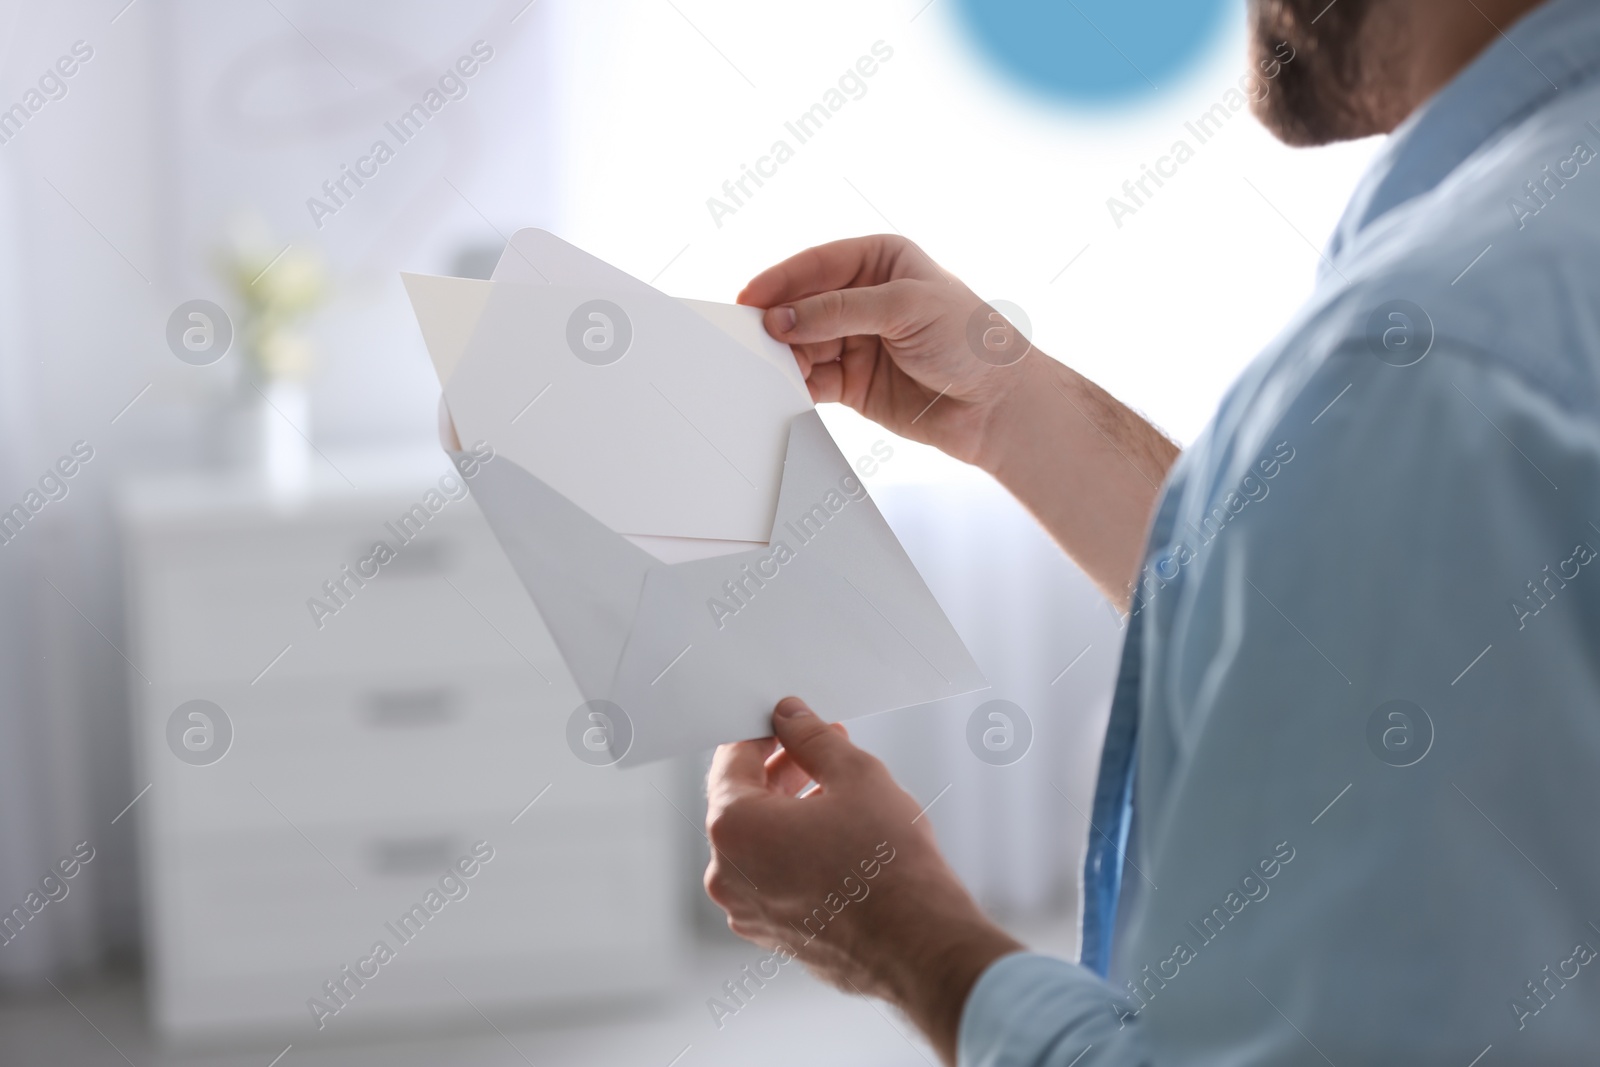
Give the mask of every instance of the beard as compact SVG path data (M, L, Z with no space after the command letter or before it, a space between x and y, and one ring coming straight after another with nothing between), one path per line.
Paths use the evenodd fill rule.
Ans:
M1268 130L1288 145L1313 146L1389 132L1404 118L1405 108L1383 73L1388 65L1384 44L1399 37L1383 16L1393 7L1382 0L1304 0L1249 0L1251 70L1266 72L1276 63L1281 67L1268 92L1252 100L1252 111Z

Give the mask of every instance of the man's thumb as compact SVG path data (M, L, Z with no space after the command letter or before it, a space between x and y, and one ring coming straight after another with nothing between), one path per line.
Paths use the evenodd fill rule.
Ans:
M843 733L821 719L800 698L788 697L778 703L773 716L774 733L794 762L818 782L823 784L839 775L858 750Z

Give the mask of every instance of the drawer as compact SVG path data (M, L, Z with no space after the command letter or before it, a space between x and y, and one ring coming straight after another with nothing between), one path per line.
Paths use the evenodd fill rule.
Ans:
M454 894L422 925L413 920L404 943L390 927L439 886L444 869L479 839L462 821L440 821L419 832L413 823L329 832L321 848L360 888L352 889L292 832L270 832L200 838L159 849L150 909L155 925L151 948L158 989L169 992L249 980L275 1003L263 1006L267 1014L310 1020L304 1000L319 993L321 984L384 941L397 953L356 1001L369 1009L392 997L448 1004L455 996L441 976L457 981L496 961L508 961L547 997L569 990L565 968L585 958L604 959L635 953L644 969L658 969L680 950L682 903L678 843L666 826L618 815L575 823L511 828L486 834L496 853L473 877L447 886Z
M657 944L681 925L677 835L662 821L613 811L517 830L494 812L478 820L436 820L422 828L411 822L324 831L319 845L326 861L288 828L278 831L199 837L158 849L161 875L156 905L164 965L190 975L222 975L312 967L332 971L369 953L374 940L385 940L413 965L428 961ZM447 902L406 945L385 927L416 905L476 840L489 840L495 856L471 879L461 879L466 895ZM345 873L357 888L344 881L328 861Z
M627 770L583 764L567 748L564 723L581 699L570 683L547 685L527 668L502 667L475 672L419 672L382 682L280 680L271 683L192 689L158 687L146 697L137 719L151 794L139 806L163 836L284 827L286 818L302 828L403 815L501 813L503 826L546 787L539 811L569 807L666 807L645 776L660 777L662 768ZM227 754L215 763L196 767L180 761L167 746L167 722L175 708L196 697L214 701L227 714L234 733Z
M376 539L399 544L379 522L281 530L271 537L190 538L136 552L129 564L133 660L151 681L250 682L260 676L282 679L331 677L402 671L426 664L454 666L531 665L556 682L566 671L536 609L481 518L469 516L449 523L438 520L359 585L341 572L347 564L354 573ZM322 585L343 580L337 601ZM313 611L313 602L338 611Z

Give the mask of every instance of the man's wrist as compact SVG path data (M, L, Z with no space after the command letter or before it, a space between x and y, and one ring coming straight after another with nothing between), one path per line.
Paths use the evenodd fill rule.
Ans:
M883 985L880 995L895 1005L922 1030L944 1061L953 1063L963 1008L973 987L992 963L1005 956L1025 950L1025 946L980 915L954 922L934 920L922 924L905 939L896 939L905 948L882 971Z
M1072 373L1062 364L1034 348L1015 366L995 369L992 373L1006 374L1008 378L1003 389L991 404L985 418L983 432L973 461L975 465L1003 482L1002 472L1011 465L1020 450L1027 451L1029 438L1037 438L1037 433L1032 428L1038 419L1045 416L1051 406L1049 397L1062 388L1062 372Z

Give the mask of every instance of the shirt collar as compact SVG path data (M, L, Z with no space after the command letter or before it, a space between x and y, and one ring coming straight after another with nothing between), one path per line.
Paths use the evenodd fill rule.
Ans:
M1374 221L1397 207L1429 191L1506 125L1535 111L1559 93L1589 78L1600 65L1600 7L1591 0L1548 0L1499 34L1469 65L1398 127L1360 182L1330 242L1330 258L1335 259Z

